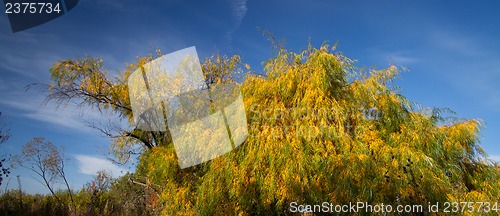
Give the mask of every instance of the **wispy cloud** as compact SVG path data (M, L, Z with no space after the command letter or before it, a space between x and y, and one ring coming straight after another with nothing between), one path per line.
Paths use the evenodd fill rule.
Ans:
M371 58L375 60L377 62L381 62L389 64L392 64L400 66L409 66L416 63L420 62L421 60L414 52L407 50L391 50L376 48L372 48L367 50L367 55Z
M242 20L246 14L247 12L247 0L235 0L237 1L232 1L232 5L233 15L235 17L236 21L236 29L240 25Z
M15 110L15 114L28 119L44 122L50 124L49 128L54 128L60 131L62 130L67 131L85 133L97 133L87 126L87 121L84 121L82 117L85 116L85 119L98 119L102 118L100 113L90 110L84 113L85 112L72 106L59 108L49 105L42 105L43 99L41 96L33 96L26 94L18 94L14 93L9 95L0 95L5 99L0 101L0 105L8 107Z
M467 57L476 56L481 56L485 53L483 51L486 47L482 44L480 39L472 35L467 35L462 32L458 32L448 31L444 29L435 29L430 32L429 37L430 40L436 48L439 48L447 50L460 55L469 56Z
M489 155L489 159L494 161L498 163L500 163L500 155Z
M120 167L119 167L108 160L98 157L87 155L78 154L73 156L75 157L75 158L78 162L78 166L79 172L84 174L91 175L96 175L99 170L104 170L110 172L115 178L125 174L129 171Z
M500 65L498 61L500 57L496 49L488 43L489 39L488 36L456 31L447 30L445 28L431 30L428 35L429 45L431 45L434 51L426 56L426 61L435 66L435 69L440 71L439 76L444 80L452 84L466 96L472 98L483 98L477 101L483 106L485 106L492 110L498 110L500 107L500 89L498 84L500 80Z
M8 88L6 81L4 81L1 77L0 80L0 90L4 90Z
M56 43L61 41L61 39L58 35L55 34L39 32L35 33L28 31L22 31L15 34L8 31L0 31L0 47L2 47L2 51L0 54L0 74L4 75L8 73L10 78L13 75L21 75L24 79L29 78L30 80L37 79L48 76L39 76L42 75L48 75L48 71L50 67L56 60L60 59L62 53L60 52L56 54L55 50L62 50L61 45Z
M122 11L128 8L133 8L131 7L125 7L133 2L122 0L108 0L104 1L96 0L89 0L87 1L83 1L79 4L82 4L82 6L91 7L98 7L102 9L103 8L118 11Z
M418 62L419 60L418 58L407 56L399 54L387 54L385 58L386 61L388 61L392 64L405 66Z
M18 75L33 79L39 78L41 73L48 75L49 68L51 67L53 63L60 59L60 56L39 52L23 53L23 50L16 50L0 55L0 68L4 72L12 73Z
M235 22L234 26L231 30L226 33L226 36L229 42L229 44L232 42L233 38L233 33L238 29L241 24L241 23L247 12L247 0L234 0L236 1L231 1L231 4L232 14L235 20Z

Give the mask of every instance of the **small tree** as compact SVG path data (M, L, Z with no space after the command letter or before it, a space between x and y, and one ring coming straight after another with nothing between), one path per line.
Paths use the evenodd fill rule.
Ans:
M96 177L90 182L86 184L85 188L87 193L90 195L90 202L88 206L87 215L96 215L105 211L108 204L109 198L107 194L112 182L112 177L110 173L104 170L99 170Z
M5 142L9 139L10 133L9 129L5 129L5 124L2 117L1 116L1 111L0 113L0 144L4 143ZM2 157L0 160L0 184L1 186L4 176L7 177L10 173L10 172L9 168L5 168L4 165L7 160L5 157L4 159L2 154L0 157Z
M53 143L41 137L36 137L31 140L22 147L22 152L21 156L16 156L15 159L16 164L31 170L43 179L39 182L45 185L58 202L62 204L67 205L55 192L54 183L58 180L62 179L68 191L73 210L76 210L71 190L65 174L65 159L62 150L57 148Z
M146 195L147 193L145 187L134 183L130 180L137 178L137 174L128 173L112 181L108 194L111 202L109 206L110 206L112 210L111 214L126 215L147 215L153 211L147 207L146 202Z
M87 184L87 188L93 192L100 193L108 191L109 188L111 184L112 178L111 174L108 172L104 170L99 170L97 173L97 175L91 182Z

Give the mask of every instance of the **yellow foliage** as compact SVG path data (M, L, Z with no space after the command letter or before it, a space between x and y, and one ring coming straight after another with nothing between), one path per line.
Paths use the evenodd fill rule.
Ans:
M497 201L500 194L500 169L482 162L483 152L478 142L478 135L481 124L476 120L448 122L440 120L440 115L427 115L394 90L391 81L399 75L399 68L393 65L386 69L372 70L367 74L352 72L352 61L338 53L332 53L326 45L317 49L310 47L299 54L281 49L276 57L270 59L264 66L266 75L246 74L241 87L247 115L249 137L241 146L223 156L192 168L180 169L171 140L157 140L156 145L141 156L137 172L159 187L164 214L213 215L282 214L288 211L289 202L317 204L323 202L343 204L353 201L390 204L422 204L452 201ZM75 84L78 88L95 95L106 94L106 103L133 123L131 113L121 107L129 105L126 79L135 68L151 60L150 56L138 59L138 63L132 65L115 81L111 82L102 74L92 75L83 73L97 67L97 63L90 66L74 61L63 62L52 70L57 89ZM238 67L240 56L230 57L212 56L203 63L205 78L212 84L220 84L242 72ZM116 151L127 149L142 140L153 139L150 133L135 130L130 133L140 138L117 139L112 146ZM79 72L69 72L63 68L76 68ZM244 64L245 69L250 70L250 66Z

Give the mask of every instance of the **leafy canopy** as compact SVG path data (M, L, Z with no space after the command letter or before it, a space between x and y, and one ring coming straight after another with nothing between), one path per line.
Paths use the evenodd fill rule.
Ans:
M384 69L358 72L348 58L324 45L319 48L308 47L305 51L297 53L280 48L275 56L265 63L265 76L247 74L241 86L248 120L249 136L244 144L228 154L198 166L180 170L175 152L167 133L146 132L136 129L119 131L118 135L111 135L114 152L130 152L130 147L140 143L148 149L142 153L135 176L140 177L159 193L159 198L165 214L234 214L281 213L288 212L289 202L318 204L323 202L342 203L361 201L371 204L423 204L450 201L466 201L497 202L500 195L500 176L497 167L486 161L484 152L480 147L478 137L481 126L480 120L449 120L442 117L443 109L423 109L399 94L392 82L399 74L400 68L394 66ZM79 97L84 104L115 111L132 123L132 119L125 81L132 71L151 60L150 56L138 60L138 64L133 64L113 81L108 80L102 70L102 62L97 59L66 60L56 63L51 70L53 82L49 99L68 100ZM217 84L217 80L231 79L230 73L240 70L239 57L218 57L205 60L203 68L208 83Z

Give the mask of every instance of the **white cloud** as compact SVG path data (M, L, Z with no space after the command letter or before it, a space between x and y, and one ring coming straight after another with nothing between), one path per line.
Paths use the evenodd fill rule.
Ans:
M378 62L397 65L398 66L409 66L413 64L418 63L422 60L418 57L414 51L410 50L393 50L374 48L372 48L367 50L367 55Z
M489 155L489 159L490 159L498 163L500 163L500 155Z
M85 155L78 154L74 156L78 162L78 164L79 172L84 174L91 175L96 175L99 170L105 170L111 173L114 178L118 177L127 173L128 171L114 164L110 161L102 158L86 155Z
M500 65L498 61L499 57L498 53L490 43L491 38L485 35L481 35L459 31L452 31L445 28L432 29L427 35L430 47L432 45L433 52L428 54L423 62L432 64L436 64L436 70L440 72L435 74L443 80L450 83L463 94L469 98L482 98L479 102L481 106L493 110L497 110L500 106L500 89L498 83L500 79Z
M74 107L68 106L68 107L56 109L55 107L48 105L42 105L43 98L39 97L34 97L23 94L13 94L6 100L0 101L0 104L2 104L17 110L17 114L23 117L38 121L45 122L57 127L57 129L62 129L87 133L92 132L96 132L90 129L85 122L78 113L79 111ZM98 113L93 112L89 112L84 115L90 119L97 119Z
M419 59L412 57L407 56L398 54L389 54L388 56L387 54L386 60L390 61L391 64L406 66L406 65L418 62L419 60Z
M448 31L444 29L435 29L429 33L430 40L434 45L434 46L439 48L443 48L448 51L461 55L472 57L473 56L484 56L484 50L486 47L481 43L481 39L469 34L462 32L456 32Z
M0 74L12 76L21 76L25 79L40 81L41 75L39 74L48 75L48 70L56 60L60 59L63 52L56 53L55 48L60 49L60 47L65 47L56 43L61 41L61 39L58 35L49 33L24 31L13 34L8 29L3 29L6 31L0 31L0 47L2 47L2 51L0 54ZM10 25L6 23L4 26Z
M239 27L241 23L247 12L247 0L234 0L236 1L231 1L231 5L233 17L235 18L235 24L233 28L225 34L230 44L232 41L232 35Z
M235 0L237 1L232 1L232 5L233 15L236 19L236 28L238 28L241 23L242 19L243 19L247 12L247 1L245 0Z
M8 89L8 86L6 82L0 78L0 90L3 90Z

